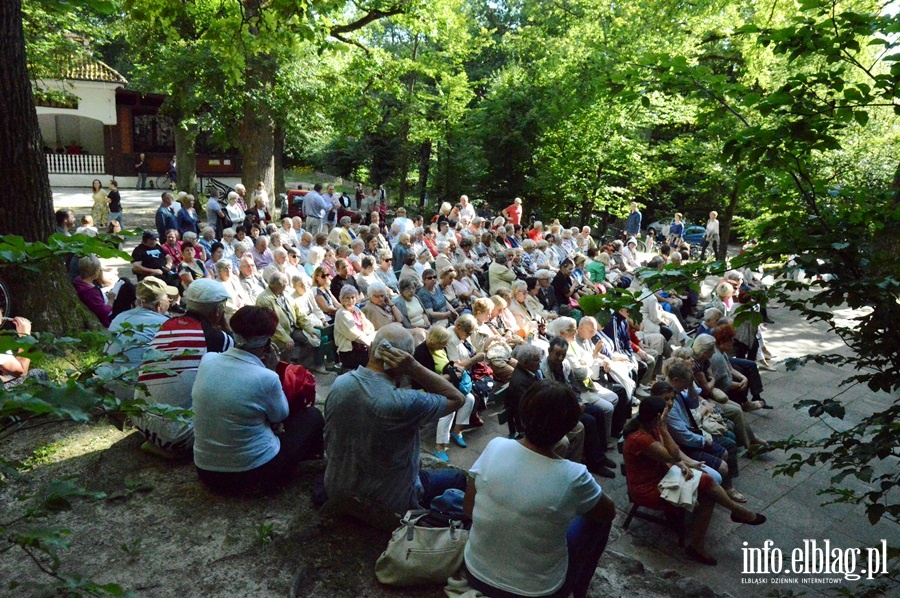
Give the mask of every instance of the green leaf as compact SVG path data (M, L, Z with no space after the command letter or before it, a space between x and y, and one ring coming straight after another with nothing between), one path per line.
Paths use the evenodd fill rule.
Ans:
M866 514L869 521L872 526L877 525L886 510L885 505L874 503L876 504L871 504L866 507Z

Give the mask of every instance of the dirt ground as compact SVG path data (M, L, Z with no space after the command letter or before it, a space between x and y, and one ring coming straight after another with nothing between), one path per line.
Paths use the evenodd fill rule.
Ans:
M6 459L28 460L30 467L22 479L0 488L0 521L7 522L22 515L20 497L36 493L53 479L68 479L105 494L105 499L74 499L72 509L51 514L39 525L69 528L70 549L60 552L60 573L76 573L100 583L115 582L139 596L308 596L312 597L401 596L443 596L441 587L395 589L379 586L374 577L374 564L390 536L352 519L339 519L320 526L310 499L314 485L324 472L324 462L304 464L299 476L285 489L272 495L231 499L209 493L199 482L192 464L165 461L139 450L142 439L129 428L123 432L109 422L97 421L86 424L58 423L17 434L0 444L0 451ZM815 493L830 482L831 472L814 470L796 479L772 478L772 468L785 457L773 455L757 462L743 461L740 487L771 520L765 529L733 526L721 512L710 543L720 561L718 568L704 567L685 560L672 532L656 525L636 521L626 533L621 528L627 503L623 478L600 481L617 503L620 513L592 585L590 596L673 597L791 595L822 596L843 588L802 586L783 589L741 585L740 547L745 540L755 546L770 537L794 547L805 538L831 538L847 546L867 546L885 537L897 539L890 523L869 527L859 507L847 505L816 508L825 500ZM848 419L842 422L816 422L790 407L798 398L836 394L839 380L853 373L830 367L811 365L796 372L765 372L766 398L777 409L753 416L753 424L767 439L823 436L831 425L850 426L894 398L857 387L840 398L848 400ZM840 350L840 342L828 331L811 325L781 309L767 339L781 358ZM37 596L33 590L8 591L10 581L40 581L46 578L22 551L0 549L0 595ZM465 468L472 464L489 439L503 432L494 417L487 417L485 427L467 436L468 449L451 449L453 464ZM151 226L158 199L155 193L129 191L125 197L127 226ZM55 194L57 207L72 206L80 215L90 203L83 190ZM319 379L319 403L323 402L334 376ZM130 269L125 260L110 260L105 264L126 275ZM423 431L423 450L429 451L435 434Z
M58 423L18 435L4 449L9 458L28 459L33 448L41 448L24 480L12 483L0 493L0 517L7 521L20 511L19 496L35 491L53 479L66 478L107 496L98 500L74 500L72 509L53 514L42 524L70 529L71 548L61 553L63 574L78 573L100 583L115 582L141 596L166 597L203 596L286 596L335 597L382 596L442 596L441 587L396 590L379 585L374 577L374 562L388 542L389 533L376 530L350 518L338 519L324 526L317 525L310 496L314 483L324 472L324 461L304 464L298 477L285 490L269 495L244 498L223 497L210 493L199 483L192 463L163 461L140 450L141 436L132 430L121 431L106 421L88 424ZM638 560L608 550L594 579L592 596L681 597L716 596L711 589L674 571L647 572ZM0 556L0 579L5 587L10 581L41 581L42 573L16 548Z

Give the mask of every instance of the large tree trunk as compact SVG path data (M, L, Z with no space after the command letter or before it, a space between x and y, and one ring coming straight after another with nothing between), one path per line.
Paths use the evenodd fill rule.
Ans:
M196 187L196 140L198 132L196 125L187 124L187 119L181 118L174 128L174 132L178 170L178 190L191 194L195 193Z
M246 84L256 87L259 92L246 97L243 109L243 117L239 127L239 138L242 155L242 182L249 189L256 189L258 182L263 182L273 201L275 200L274 177L274 116L271 107L264 98L273 87L277 65L275 59L265 55L256 54L248 56L244 73ZM262 3L257 0L242 0L250 34L254 36L259 35L259 26L262 19Z
M420 203L424 204L427 194L427 187L430 171L432 147L432 142L429 140L420 145L418 154L419 162L419 167L418 194Z
M274 193L274 125L270 108L263 101L259 103L248 101L244 108L244 114L239 133L242 157L242 180L248 189L255 189L258 182L262 181L270 192Z
M4 174L4 192L0 198L0 234L20 235L27 241L46 241L55 230L53 199L48 177L46 161L42 151L38 121L26 65L25 45L22 26L21 0L4 0L0 5L0 53L5 64L0 70L0 160ZM32 320L35 331L47 331L61 334L97 325L96 317L92 322L77 297L62 264L56 258L40 263L41 273L14 267L0 268L3 279L11 291L15 312Z

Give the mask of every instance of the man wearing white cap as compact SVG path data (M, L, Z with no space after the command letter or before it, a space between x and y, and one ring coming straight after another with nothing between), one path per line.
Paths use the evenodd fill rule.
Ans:
M148 390L136 389L134 399L146 401L149 406L161 405L184 409L191 409L191 392L201 358L208 352L224 352L234 345L225 321L225 303L229 298L228 292L220 282L203 278L192 282L184 296L187 311L184 315L166 320L147 347L154 350L143 360L138 381ZM150 452L171 457L190 450L193 444L193 424L189 421L177 421L169 417L146 412L142 416L133 418L134 425L148 439L141 448ZM161 358L160 352L168 354Z

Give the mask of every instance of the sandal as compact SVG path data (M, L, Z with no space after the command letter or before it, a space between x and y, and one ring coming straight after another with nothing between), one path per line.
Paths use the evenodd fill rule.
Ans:
M726 494L734 501L738 503L746 503L748 499L739 492L732 488L732 489L726 491Z

